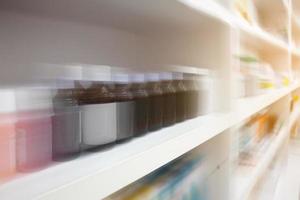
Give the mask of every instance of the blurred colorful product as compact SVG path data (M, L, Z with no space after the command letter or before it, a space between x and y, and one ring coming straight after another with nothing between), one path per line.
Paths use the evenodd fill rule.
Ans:
M14 95L13 91L7 90L3 90L1 91L0 92L0 182L4 179L8 178L14 175L16 170L16 164L15 143L16 138L15 133L15 116L14 118L15 106Z
M32 89L25 89L17 90L16 95L17 114L16 131L17 137L16 141L17 169L19 171L24 172L37 170L46 166L49 165L52 159L52 132L51 119L52 115L51 104L51 99L49 93L46 89Z

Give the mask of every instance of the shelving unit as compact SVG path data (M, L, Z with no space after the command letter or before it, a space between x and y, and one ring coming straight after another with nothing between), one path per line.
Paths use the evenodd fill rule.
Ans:
M22 84L32 77L36 63L88 63L92 64L131 67L146 69L159 66L187 66L202 67L214 70L217 78L215 96L215 112L152 133L97 153L86 153L78 159L63 163L55 163L47 169L27 175L20 174L18 178L0 185L0 200L18 200L23 198L45 200L73 199L78 200L98 200L106 197L134 182L182 155L202 145L212 145L215 138L221 149L210 152L212 160L209 167L212 172L225 162L229 162L230 154L230 129L244 120L281 99L287 97L294 91L300 88L298 72L300 68L300 48L291 44L294 29L300 28L292 19L293 8L287 1L276 0L275 7L286 12L288 35L287 42L258 26L252 25L242 20L231 11L232 1L228 0L223 5L211 0L159 0L155 1L143 0L122 0L96 1L92 0L80 1L56 0L49 2L34 0L24 1L10 0L0 3L0 25L4 28L0 32L0 43L5 51L0 50L0 60L3 60L0 76L1 84L7 86ZM266 94L236 100L234 94L235 76L233 66L235 62L233 56L240 48L245 46L256 51L278 71L288 71L292 82L289 86L273 90ZM272 142L258 165L249 172L249 176L237 179L240 188L232 188L236 200L246 199L286 139L293 124L300 114L300 109L297 108ZM264 0L259 6L261 11L269 14L273 11L267 10L270 1ZM229 183L229 179L223 182Z
M58 199L62 198L73 199L101 199L146 175L205 142L222 133L227 129L240 122L295 90L300 87L299 83L289 87L273 91L268 94L256 97L248 98L239 100L237 108L235 111L224 113L216 113L190 120L171 127L156 132L146 136L112 148L103 152L87 155L79 159L70 162L59 164L39 172L37 172L28 177L24 176L1 187L0 190L1 197L13 200L22 198L24 192L13 193L14 190L23 191L27 193L27 197L31 199ZM278 144L273 144L272 156L276 151ZM276 143L282 142L282 136L277 138ZM52 176L61 175L58 179L53 180ZM139 163L148 163L141 168ZM268 152L265 159L271 159ZM39 180L43 180L43 185L39 184ZM113 177L120 177L117 182ZM286 132L284 127L285 134L280 134L286 136L287 131ZM255 180L251 181L252 186ZM80 193L84 193L83 197ZM260 172L264 171L261 168Z
M286 122L279 131L279 132L276 137L271 143L267 150L261 158L257 166L253 167L246 167L242 166L238 171L243 171L243 174L238 174L237 177L237 181L239 184L236 196L236 199L247 199L251 191L254 187L259 178L261 177L268 167L275 156L279 149L284 143L289 136L290 131L292 127L292 126L299 117L300 111L299 106L291 115L289 120L286 121Z

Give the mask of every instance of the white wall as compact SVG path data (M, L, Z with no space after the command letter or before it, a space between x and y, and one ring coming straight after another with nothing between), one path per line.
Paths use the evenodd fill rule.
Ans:
M22 77L31 73L30 68L35 63L74 63L107 64L121 66L132 65L136 65L136 59L137 53L136 44L136 38L134 34L119 30L76 23L57 21L50 19L37 18L35 17L3 12L0 15L0 58L1 70L0 76L1 84L17 80Z

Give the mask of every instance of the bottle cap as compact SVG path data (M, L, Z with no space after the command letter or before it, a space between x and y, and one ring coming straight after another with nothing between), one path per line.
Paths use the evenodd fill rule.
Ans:
M90 65L86 65L82 67L82 79L85 81L96 81L107 82L111 81L111 70L109 66L105 66L101 65L102 66Z
M168 72L164 72L160 73L160 80L166 81L173 80L173 76L172 73Z
M113 77L112 80L116 83L128 83L130 82L129 75L124 73L115 73L114 75L113 73Z
M11 89L1 89L0 92L0 113L7 113L14 112L16 110L15 99L15 95L13 90Z
M135 73L131 75L131 81L135 83L141 83L145 82L145 75L141 73Z
M51 91L49 88L39 87L29 87L25 88L20 88L16 89L15 93L16 101L16 107L18 111L42 110L51 109L52 107L52 98Z
M149 73L145 75L147 76L146 77L147 81L152 82L158 82L159 80L159 74L157 73Z
M183 80L183 73L179 72L174 72L173 74L174 80Z

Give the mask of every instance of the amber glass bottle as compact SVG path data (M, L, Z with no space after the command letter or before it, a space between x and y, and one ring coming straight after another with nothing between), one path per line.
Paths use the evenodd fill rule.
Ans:
M149 98L148 94L146 90L145 75L140 73L136 73L131 75L131 79L132 83L131 89L135 104L135 108L134 129L134 136L139 136L144 134L148 132L149 106Z
M186 93L185 91L186 101L186 115L187 119L189 119L197 117L199 112L199 90L196 79L196 75L195 74L191 74L187 73L185 74L184 75L184 83L186 87Z
M180 122L184 121L187 117L186 108L187 101L186 100L186 88L184 84L183 77L183 73L178 72L174 72L176 73L173 73L173 85L175 86L176 94L176 122Z
M149 112L148 127L149 131L154 131L159 129L163 127L163 108L164 104L163 97L163 93L160 84L159 78L159 74L157 73L150 73L148 74L147 75L147 82L148 80L147 86L147 90L149 97Z
M166 72L160 74L161 86L163 94L163 126L168 126L172 125L176 123L176 90L173 84L172 77L172 73Z

